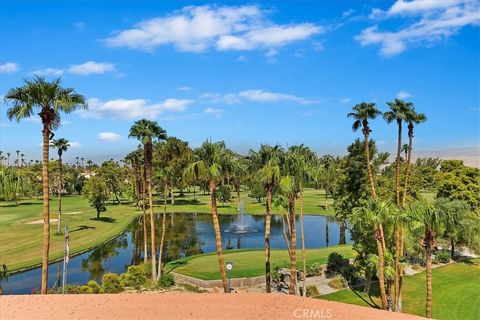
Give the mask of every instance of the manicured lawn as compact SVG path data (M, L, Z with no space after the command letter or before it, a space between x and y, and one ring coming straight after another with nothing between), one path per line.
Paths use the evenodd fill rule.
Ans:
M215 253L190 257L172 262L167 264L166 269L175 271L175 272L205 280L220 279L217 256ZM264 250L233 250L229 251L224 251L225 261L233 262L234 266L231 276L234 278L241 277L251 277L263 275L265 272ZM347 258L355 257L351 245L343 245L324 248L307 250L307 265L318 262L324 265L330 252L335 251L342 254ZM287 250L271 250L271 256L272 268L274 264L289 267L289 259ZM301 250L297 249L298 268L301 266Z
M480 259L470 260L470 261L452 264L433 269L433 301L432 314L433 318L449 320L457 319L461 320L468 319L478 319L480 312ZM403 312L424 316L425 314L425 298L426 294L425 281L425 272L423 272L412 276L404 278L403 303ZM362 293L362 288L354 291L347 289L334 293L319 297L322 299L330 300L366 306L371 306L380 305L378 290L378 285L373 288L371 297Z
M0 264L7 264L9 271L41 263L43 236L43 223L37 224L26 224L35 220L42 219L42 200L21 201L18 206L8 206L0 203ZM62 204L63 208L62 225L67 222L69 226L72 241L71 252L73 254L100 244L122 232L133 218L142 212L129 205L111 205L101 216L109 219L104 221L91 219L96 217L95 210L89 207L87 200L80 196L63 197ZM50 259L57 259L63 257L63 235L56 235L57 222L51 222L51 236ZM56 219L58 215L57 210L58 203L55 198L51 203L51 219Z

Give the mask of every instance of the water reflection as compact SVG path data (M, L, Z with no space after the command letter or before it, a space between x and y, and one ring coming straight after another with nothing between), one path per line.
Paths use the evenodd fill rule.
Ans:
M68 284L83 284L92 279L100 282L103 275L108 272L123 273L128 265L142 263L144 254L142 219L140 218L133 221L122 235L92 250L71 258L68 267ZM207 214L186 213L168 214L165 245L161 262L166 262L193 255L212 252L216 252L215 238L211 215ZM306 248L316 248L334 245L344 241L350 243L350 237L348 228L344 229L333 217L305 215L304 219L305 237ZM220 215L219 220L224 250L251 248L264 248L264 215L247 215L243 216L243 222L259 232L253 233L235 233L227 232L232 223L237 219L236 215ZM32 289L40 286L41 274L41 267L11 276L8 282L2 283L5 294L14 294L31 293ZM273 215L271 221L271 249L278 249L286 248L282 232L282 220L280 216ZM49 288L59 284L59 273L63 268L63 262L58 262L50 265L49 272ZM156 252L159 253L159 244L161 229L161 215L155 215L156 232ZM70 242L75 243L75 237L72 233ZM148 250L147 256L150 254L150 243L147 244Z

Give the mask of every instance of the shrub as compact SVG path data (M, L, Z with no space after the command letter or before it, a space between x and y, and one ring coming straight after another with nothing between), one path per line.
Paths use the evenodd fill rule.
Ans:
M148 260L148 261L140 265L143 267L145 274L146 278L151 277L151 260Z
M120 277L118 274L114 273L108 273L103 276L102 281L102 286L105 292L108 293L118 293L123 291L123 288L121 284Z
M333 288L338 290L346 288L348 286L348 282L340 275L338 275L328 282L328 285Z
M442 251L438 251L435 256L435 261L438 263L448 263L450 260L450 252L449 252L446 250L440 250Z
M100 293L100 289L101 289L97 282L93 280L89 280L91 281L88 281L86 285L93 291L93 293L97 294Z
M65 292L69 294L78 294L82 293L80 289L82 287L75 285L66 285L65 288Z
M217 196L220 202L221 201L223 203L232 201L231 200L231 191L230 187L226 185L222 185L217 188Z
M125 272L122 276L121 282L122 286L127 287L133 287L138 290L145 283L147 278L146 277L145 271L143 266L139 265L133 265L128 267L127 272Z
M352 285L356 283L357 283L359 276L358 278L358 273L356 268L354 266L350 265L347 265L342 268L341 273L342 277L348 282L348 284Z
M320 263L316 262L317 263L313 263L311 266L307 266L307 277L314 276L318 276L322 274L323 267L322 266Z
M172 275L168 273L163 273L158 281L158 283L159 287L164 288L169 288L175 284L175 281Z
M343 255L339 253L335 252L331 252L328 257L327 263L326 274L329 277L333 277L339 274L341 274L342 268L346 265L346 261Z
M81 294L92 294L94 293L92 289L92 288L87 285L82 285L84 286L80 286L79 290Z
M309 297L316 297L320 295L320 293L316 285L311 285L307 287L306 292L306 296Z

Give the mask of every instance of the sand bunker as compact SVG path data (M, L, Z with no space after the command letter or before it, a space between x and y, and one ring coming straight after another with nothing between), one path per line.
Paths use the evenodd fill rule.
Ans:
M71 215L80 214L84 212L82 211L78 211L74 212L65 212L61 214L63 215Z
M43 224L43 219L39 219L37 220L32 221L30 222L25 223L27 224L33 224L31 225L39 224ZM59 220L55 218L56 219L50 219L50 223L56 222Z

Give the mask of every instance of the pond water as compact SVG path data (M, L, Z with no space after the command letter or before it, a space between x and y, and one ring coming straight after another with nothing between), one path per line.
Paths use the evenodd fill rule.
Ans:
M83 284L92 279L100 283L103 275L108 272L123 273L129 265L142 263L143 259L143 230L142 221L139 217L131 223L124 232L116 238L85 253L72 257L68 263L67 284ZM211 214L181 213L167 215L167 227L163 261L170 261L197 254L215 252L215 238ZM264 215L245 215L240 216L236 215L220 215L219 219L224 250L255 248L264 248ZM332 217L313 215L304 215L305 244L307 248L317 248L336 245L342 242L351 243L348 228L343 235L340 226ZM2 282L4 294L30 294L33 288L39 288L41 281L41 267L27 271L11 275L8 281ZM282 230L282 220L280 216L273 214L271 222L271 249L281 249L286 248ZM58 285L64 262L50 263L49 272L49 288ZM158 227L161 223L161 215L156 215L157 233L156 240L159 241ZM297 243L300 248L300 234L299 223L297 220ZM72 245L75 241L75 232L70 235ZM238 227L240 223L243 229L238 233Z

